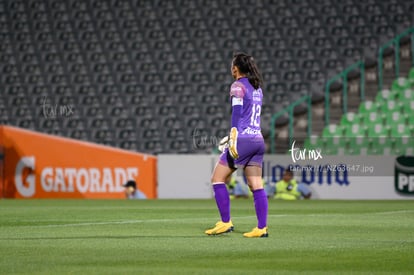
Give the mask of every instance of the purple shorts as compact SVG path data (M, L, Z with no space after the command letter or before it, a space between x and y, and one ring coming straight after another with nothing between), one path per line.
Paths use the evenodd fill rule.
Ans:
M227 147L220 156L219 163L223 165L227 166L231 168L243 168L247 166L257 166L262 167L263 159L265 151L265 146L264 141L262 137L238 137L237 143L237 147L239 158L235 160L232 158L228 151Z

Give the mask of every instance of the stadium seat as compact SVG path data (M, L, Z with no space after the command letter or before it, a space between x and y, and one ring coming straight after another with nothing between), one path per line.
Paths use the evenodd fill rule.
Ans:
M391 147L385 144L380 143L378 144L373 143L372 145L367 148L367 155L382 155L382 156L391 154ZM376 139L379 141L384 141L381 139Z
M353 124L349 126L351 127L346 127L345 130L345 136L348 137L352 138L353 137L362 137L366 136L366 127L358 124Z
M152 140L157 140L161 138L161 133L159 129L143 129L142 133L142 137L147 140L151 139Z
M337 155L335 154L343 155L345 155L344 154L346 150L348 139L347 139L343 136L334 136L330 137L326 137L324 138L323 149L324 154Z
M383 90L378 92L378 93L375 99L376 103L382 104L390 100L392 101L396 100L398 93L396 90L392 89L393 90L385 89Z
M380 108L383 113L396 112L394 111L401 112L401 105L399 101L391 100L389 100L381 104Z
M85 124L83 120L79 118L71 118L71 119L63 121L63 127L69 129L69 130L76 129L86 129Z
M165 116L161 117L162 121L161 124L163 127L170 128L178 129L181 128L183 123L179 118L175 117L163 117Z
M137 143L134 141L121 141L121 144L120 142L119 147L123 149L132 151L136 151L138 150Z
M183 129L179 129L175 128L177 129L166 129L166 132L164 136L165 136L169 139L173 139L175 140L180 139L181 141L184 137L184 133Z
M395 155L409 155L414 153L414 140L413 136L404 136L400 137L394 138L394 144L392 148Z
M351 155L358 154L362 151L366 151L369 146L370 140L363 136L357 136L355 137L350 137L346 138L346 142L348 147L347 150Z
M396 111L395 112L391 112L384 114L385 119L385 123L386 125L399 124L405 124L408 117L400 112Z
M414 68L411 68L409 72L409 73L408 77L411 84L411 87L413 87L414 81Z
M114 117L119 117L128 115L127 114L127 110L121 105L117 105L119 106L108 106L107 109L106 114L111 116Z
M139 129L159 129L159 124L160 124L159 120L152 118L151 118L147 117L149 118L144 118L140 119L138 126L139 126ZM129 126L122 126L117 125L119 122L117 120L116 124L118 127L133 129L135 124L136 123L131 122L127 124ZM123 121L122 119L121 121ZM122 124L124 124L123 122ZM129 125L130 124L132 125Z
M411 108L410 111L405 111L405 114L407 126L412 126L410 127L414 126L414 116L412 110L414 110L413 107L414 107L414 103L412 102L411 101L410 108Z
M407 89L403 91L400 91L399 95L400 99L404 100L403 103L409 101L414 101L414 88L409 88L411 89Z
M361 122L368 126L368 125L379 124L383 123L384 116L377 112L367 112L362 115L362 119Z
M27 106L19 106L21 107L12 109L10 113L9 114L10 117L16 117L14 118L25 117L31 117L32 113L32 109ZM42 109L41 111L43 111Z
M351 112L349 112L342 116L340 124L341 126L348 127L353 124L359 124L361 121L361 116L357 113Z
M100 98L96 96L88 95L83 97L79 100L81 100L81 104L90 106L94 106L98 107L100 104Z
M372 138L381 137L385 137L389 135L389 129L381 123L373 123L367 126L367 133L368 137Z
M59 123L59 121L55 119L47 117L44 117L39 121L42 128L45 129L51 130L52 129L58 129L60 128Z
M377 112L379 108L378 104L374 102L368 100L363 102L359 105L359 112L362 116L363 115L367 113L373 112Z
M96 106L87 106L82 110L86 115L88 117L96 117L101 116L102 118L103 112L102 108Z
M97 117L98 118L88 118L88 127L89 127L93 129L110 129L110 126L107 120L106 119Z
M305 140L304 144L305 148L310 149L322 148L325 146L325 142L326 138L324 138L314 135L312 135Z
M325 129L323 131L323 137L343 137L344 133L344 128L345 127L334 124L332 124L325 127Z
M139 106L134 109L134 115L138 116L136 117L145 118L152 117L153 115L153 111L151 107L149 106Z
M173 152L182 153L187 151L188 150L186 142L182 140L170 139L172 140L168 143L164 145L166 146L163 148L164 151L169 152Z
M134 129L123 129L119 131L116 137L117 138L121 140L123 140L136 141L137 139L136 133Z
M135 129L137 123L135 118L126 118L120 117L122 118L109 118L109 121L111 122L108 122L111 127L115 127L119 129Z
M409 79L408 79L404 77L400 77L396 79L392 82L391 88L392 90L399 94L403 93L405 90L410 88L411 87L411 83L410 83Z
M162 152L163 150L161 141L157 140L149 140L144 143L144 148L143 146L144 151L153 154L157 154Z
M28 119L22 118L24 119L18 119L17 122L18 126L22 128L33 130L37 129L36 128L36 124L35 126L36 121L35 120L31 118L26 118Z
M390 136L394 137L398 137L409 136L411 135L411 129L409 125L401 124L394 124L390 126Z

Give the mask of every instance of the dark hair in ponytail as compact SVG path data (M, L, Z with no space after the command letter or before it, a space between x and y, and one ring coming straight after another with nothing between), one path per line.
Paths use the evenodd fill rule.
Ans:
M242 52L238 52L233 55L233 65L239 68L240 73L242 73L246 75L251 85L256 89L257 89L263 85L263 82L262 77L254 60L253 57L247 54Z

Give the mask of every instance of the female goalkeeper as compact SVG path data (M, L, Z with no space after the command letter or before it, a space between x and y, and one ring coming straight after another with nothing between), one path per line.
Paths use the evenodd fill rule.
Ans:
M252 56L242 53L236 53L233 57L231 68L232 75L235 80L231 86L230 91L230 98L232 106L231 127L228 140L228 145L221 155L214 169L211 180L213 187L217 206L221 217L221 221L217 222L214 228L206 230L205 233L209 235L216 235L233 231L234 227L230 217L230 198L225 183L226 181L237 168L243 169L245 175L249 186L253 193L255 209L258 222L257 226L250 232L244 233L244 237L268 237L267 224L268 200L262 182L262 165L265 148L263 137L261 133L260 118L263 97L262 88L262 77Z

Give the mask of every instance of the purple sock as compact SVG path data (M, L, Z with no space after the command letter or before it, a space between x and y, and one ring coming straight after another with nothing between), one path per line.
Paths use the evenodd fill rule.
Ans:
M268 203L267 197L265 192L264 189L260 189L253 191L254 201L257 219L258 221L258 228L261 229L267 226Z
M226 186L223 182L218 184L214 184L213 187L214 190L216 203L221 217L222 222L229 222L230 220L230 200L228 191Z

